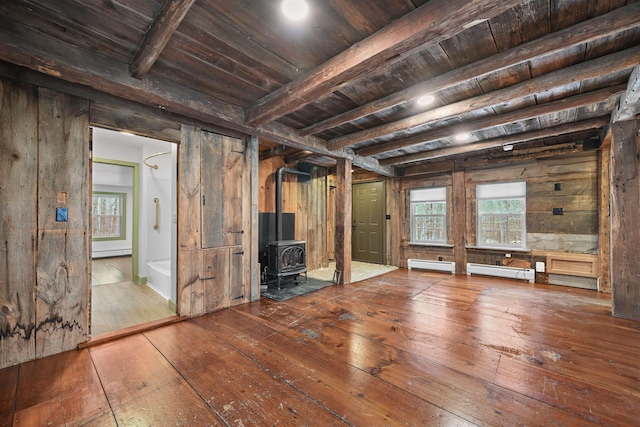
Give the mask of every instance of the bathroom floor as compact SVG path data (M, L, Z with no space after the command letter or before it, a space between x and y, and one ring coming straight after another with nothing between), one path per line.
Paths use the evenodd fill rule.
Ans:
M92 260L92 295L91 314L92 336L114 331L143 323L176 315L168 308L167 301L146 285L140 285L131 281L131 257L114 257L112 258L101 258Z

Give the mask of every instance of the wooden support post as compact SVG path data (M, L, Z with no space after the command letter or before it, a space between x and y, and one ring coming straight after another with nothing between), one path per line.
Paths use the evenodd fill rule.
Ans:
M611 220L610 211L611 189L611 131L609 130L604 138L598 153L598 186L599 190L598 199L598 213L599 217L598 238L599 259L598 260L598 291L609 293L611 292L611 272L610 268L611 256Z
M631 319L640 320L640 265L638 261L640 254L640 229L637 222L640 199L640 168L638 160L640 153L640 139L638 135L638 123L635 119L612 124L612 150L613 154L611 168L611 266L612 312L613 316Z
M336 231L335 235L336 241L336 269L342 272L341 284L347 284L351 282L351 271L352 259L351 248L352 244L351 240L352 232L352 181L351 170L352 164L350 160L346 159L337 159L336 200Z
M250 175L251 199L251 208L250 216L251 226L249 227L250 233L250 265L251 276L250 277L250 301L257 301L260 297L260 274L258 260L259 245L258 242L258 234L259 225L258 221L259 201L259 188L260 184L259 179L259 140L257 136L252 136L248 145L250 153L250 166L249 171Z
M466 209L465 186L465 174L463 165L459 162L455 162L452 174L452 187L453 231L454 253L454 260L456 264L456 274L462 275L466 273L467 254L466 245Z

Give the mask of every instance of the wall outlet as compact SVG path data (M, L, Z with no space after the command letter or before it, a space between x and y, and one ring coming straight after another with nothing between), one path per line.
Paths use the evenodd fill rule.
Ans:
M502 263L498 260L496 260L495 263L496 266L500 266L501 264Z
M563 215L563 208L560 207L560 208L555 207L552 209L553 215Z
M505 258L511 258L511 254L509 253L505 253Z
M545 263L543 262L536 262L535 264L535 268L536 272L544 273L545 271Z
M442 256L438 256L438 261L443 261L443 257Z

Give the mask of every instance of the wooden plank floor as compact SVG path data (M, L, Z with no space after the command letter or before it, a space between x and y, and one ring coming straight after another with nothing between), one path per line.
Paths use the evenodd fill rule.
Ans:
M118 425L334 426L531 425L560 426L631 426L640 424L640 322L611 318L609 296L586 290L480 277L461 277L418 271L399 270L355 284L331 287L281 303L265 299L85 349L58 355L0 370L0 425Z

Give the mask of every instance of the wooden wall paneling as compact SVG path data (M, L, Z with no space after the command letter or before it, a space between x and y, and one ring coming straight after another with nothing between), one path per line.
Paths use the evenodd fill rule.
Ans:
M200 280L201 262L200 248L201 244L201 219L200 152L200 130L192 126L183 125L181 131L181 143L179 147L178 184L178 250L177 283L178 315L187 316L203 313L204 307L202 284Z
M201 144L200 171L201 175L202 247L207 248L242 244L243 218L243 195L244 158L245 149L243 140L213 133L201 131Z
M450 217L453 221L453 250L454 260L456 264L456 274L466 274L467 252L466 247L468 231L469 230L467 220L467 203L465 195L465 173L464 169L460 164L456 162L452 172L452 203L453 211ZM471 230L475 230L474 226Z
M89 179L89 136L88 101L45 89L39 89L38 158L38 228L36 300L36 357L42 357L76 348L78 344L87 341L89 334L90 236ZM68 221L57 221L57 208L67 208Z
M247 270L245 267L245 256L246 252L242 246L233 246L228 249L229 253L229 265L228 269L229 273L227 280L229 292L230 304L231 306L241 304L248 301L248 288L244 285L248 285L245 279Z
M351 173L352 165L350 160L346 159L337 159L336 176L336 230L335 234L336 240L336 270L342 271L342 283L347 284L351 283L351 271L352 261L351 246L352 224L352 190Z
M37 188L38 180L37 147L38 111L37 92L35 87L15 84L0 79L0 172L0 262L0 369L9 366L35 358L35 293L34 285L36 281L35 270L37 227ZM16 194L20 194L20 202L16 203Z
M402 237L400 225L401 223L401 212L405 211L400 199L400 184L398 178L385 178L386 200L386 215L389 215L389 219L385 219L385 223L386 237L385 235L386 254L385 263L388 265L399 266L400 260L400 248Z
M326 234L327 255L329 260L335 260L335 235L336 213L336 193L335 176L331 175L327 177L327 211Z
M631 319L640 320L640 264L638 260L640 256L640 227L638 227L638 208L640 204L640 169L638 159L640 155L640 138L638 134L638 123L635 119L612 124L612 144L613 158L611 172L612 183L611 210L611 264L612 312L613 316Z
M598 291L609 293L611 292L611 240L611 218L610 211L611 189L611 132L609 131L604 139L598 154L598 181L599 185L598 192L598 222L599 226L598 230L598 264L599 268L598 279Z
M200 155L198 159L200 163L200 189L201 197L200 201L201 217L201 248L211 248L225 246L225 210L224 205L228 204L224 199L224 147L219 135L200 130Z
M230 276L230 250L226 247L221 248L203 249L201 252L202 259L200 277L202 282L203 296L203 312L209 312L229 306L231 301L228 284Z
M245 220L245 229L251 232L244 234L244 247L249 249L248 287L249 287L248 297L249 301L257 301L260 297L260 268L258 259L259 215L259 198L261 181L259 171L259 141L257 136L251 136L247 146L248 156L246 156L247 162L244 169L249 172L249 180L250 194L248 216Z

